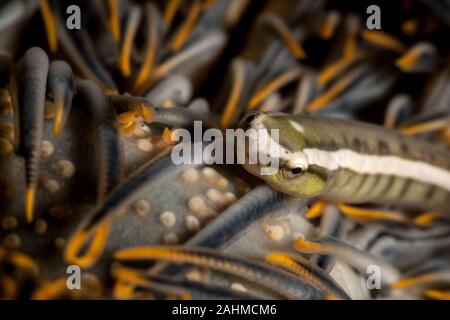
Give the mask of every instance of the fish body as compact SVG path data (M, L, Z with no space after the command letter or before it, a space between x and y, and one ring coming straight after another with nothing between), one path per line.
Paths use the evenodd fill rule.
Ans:
M379 126L343 119L297 116L277 113L273 114L255 113L243 120L242 126L247 129L263 129L267 134L251 135L247 151L255 151L262 152L271 159L277 160L279 167L274 174L265 175L261 174L261 165L246 161L244 168L263 179L272 187L291 196L301 198L320 197L331 201L353 203L393 204L400 207L435 210L441 212L449 212L450 196L450 152L443 147L417 138L406 136ZM269 133L274 129L278 130L278 139L273 139ZM269 138L270 142L260 141Z

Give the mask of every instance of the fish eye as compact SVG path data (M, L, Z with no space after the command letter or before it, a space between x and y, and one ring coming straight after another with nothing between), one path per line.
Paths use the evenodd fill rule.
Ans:
M300 174L303 172L303 169L299 167L294 168L290 169L291 173L295 175Z
M296 178L302 176L306 170L305 169L305 168L298 166L290 168L286 168L283 170L284 176L285 178L290 179Z

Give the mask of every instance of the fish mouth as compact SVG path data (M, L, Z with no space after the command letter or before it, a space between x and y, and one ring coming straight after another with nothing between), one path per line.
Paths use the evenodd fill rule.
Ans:
M258 134L259 130L264 130L266 134L269 131L263 123L268 116L266 112L256 111L248 114L241 120L239 127L245 131L249 130L253 130L257 133L250 133L246 137L244 157L241 165L250 173L259 177L267 175L275 174L272 160L268 163L262 162L260 152L262 151L257 149L260 143L261 136ZM280 169L278 165L276 169Z
M261 121L266 115L262 112L258 111L254 111L247 114L247 115L243 117L239 124L239 128L243 129L243 130L263 128Z
M261 178L263 178L263 176L272 175L276 173L280 169L278 164L276 168L275 167L274 169L272 160L269 164L265 164L261 163L260 158L256 156L256 161L250 161L250 157L249 150L246 146L245 150L243 162L241 164L244 168L247 171L251 174L252 174Z

